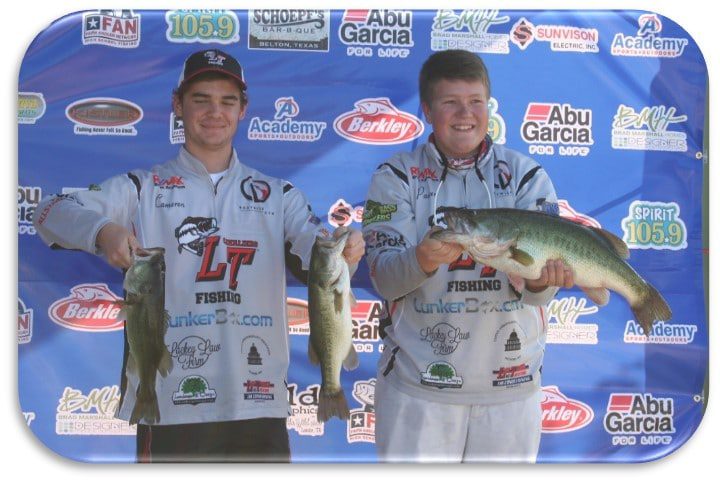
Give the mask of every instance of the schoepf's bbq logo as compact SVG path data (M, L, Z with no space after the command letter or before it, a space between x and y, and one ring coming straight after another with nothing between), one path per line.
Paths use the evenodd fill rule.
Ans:
M412 37L412 12L405 10L345 10L344 16L338 32L340 40L347 46L347 56L373 57L375 51L377 56L383 58L406 58L410 53L410 49L414 44Z
M318 52L328 52L329 45L330 10L292 10L250 10L248 14L248 49L277 50L292 50Z
M140 14L134 14L132 10L98 10L100 11L87 13L83 14L82 41L84 45L96 44L120 48L135 48L139 46L141 34L140 29Z
M590 424L594 417L594 413L590 406L580 401L569 398L564 394L560 390L557 386L548 386L542 388L542 399L541 403L542 415L542 433L558 433L574 431L578 430Z
M390 145L408 142L421 136L424 130L424 125L418 118L411 114L398 110L387 97L381 98L365 98L354 103L355 109L338 116L335 120L333 126L338 135L353 142L375 145Z
M87 98L75 102L67 106L65 113L67 118L75 124L74 131L76 135L103 135L134 136L138 133L133 126L143 118L143 111L139 106L127 100L112 98Z
M552 155L556 153L565 156L573 155L586 156L594 142L592 135L592 111L588 109L575 108L568 104L531 102L528 106L521 127L521 137L529 146L529 154Z
M674 403L672 398L657 398L649 393L642 394L636 393L614 393L609 396L607 411L604 418L604 428L612 437L613 446L670 444L675 431L674 422Z
M54 302L48 309L48 314L51 320L60 325L67 328L80 331L100 332L118 330L122 330L124 323L122 319L118 320L118 315L121 309L118 296L111 291L106 284L101 283L95 284L83 284L72 287L70 295Z
M639 27L635 36L617 33L613 39L611 46L611 51L612 55L620 56L673 58L682 55L684 49L688 44L688 39L682 38L661 37L660 34L663 28L662 20L655 14L644 14L639 16L638 21Z

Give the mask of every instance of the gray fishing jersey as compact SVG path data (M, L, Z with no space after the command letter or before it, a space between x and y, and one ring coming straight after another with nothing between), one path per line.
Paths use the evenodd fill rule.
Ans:
M166 268L166 308L170 317L165 342L172 356L173 370L167 377L157 377L156 388L162 425L236 420L266 417L287 417L289 411L286 377L289 361L285 268L291 259L299 270L307 270L315 237L321 227L303 194L289 183L263 174L240 163L234 151L227 173L214 185L201 162L183 148L177 158L147 171L138 170L112 178L87 190L45 198L38 207L34 222L40 236L47 244L101 255L95 245L97 232L110 221L129 228L143 247L164 247ZM117 417L128 420L135 403L138 378L130 374L121 384L122 398Z
M446 162L432 142L417 147L413 152L397 154L379 167L372 177L363 217L363 231L373 287L387 300L391 324L386 330L385 347L379 362L378 375L407 394L433 401L455 404L495 404L526 398L539 388L547 325L544 305L556 294L556 287L537 293L515 290L504 273L475 262L465 252L453 263L441 266L432 274L426 275L418 264L415 249L445 207L480 208L515 208L558 213L555 190L545 171L532 159L494 143L486 136L483 151L472 168L461 171L446 168Z

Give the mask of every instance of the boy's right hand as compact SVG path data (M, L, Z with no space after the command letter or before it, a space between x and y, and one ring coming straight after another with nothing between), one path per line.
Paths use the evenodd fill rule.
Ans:
M109 264L117 268L126 269L132 265L132 259L131 250L134 252L141 247L136 238L124 227L115 223L111 222L101 228L96 237L96 243L102 254L104 254Z
M431 238L430 234L441 229L437 227L433 227L427 232L419 245L415 248L415 255L422 270L429 275L438 269L441 264L449 264L456 260L463 252L463 246L453 243L447 243Z

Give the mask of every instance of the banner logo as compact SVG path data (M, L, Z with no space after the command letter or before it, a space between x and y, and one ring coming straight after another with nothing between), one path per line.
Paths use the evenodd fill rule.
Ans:
M687 38L673 38L660 36L663 27L662 22L656 14L644 14L639 16L638 21L639 27L635 36L627 36L621 33L617 33L613 39L611 46L611 54L617 56L647 57L666 58L673 58L681 56L685 48L689 42Z
M621 224L623 231L623 241L632 249L679 250L687 248L687 229L685 223L680 217L680 206L674 202L669 203L634 200L628 208L628 216L622 220Z
M617 149L655 151L686 152L688 148L686 133L681 131L671 131L667 128L672 124L684 123L688 119L686 115L675 116L676 108L662 105L643 108L640 112L636 112L634 108L620 104L614 117L612 127L612 148Z
M286 141L313 142L319 140L327 125L325 122L313 121L295 121L300 111L299 105L292 96L278 98L275 102L275 113L272 120L264 120L257 116L251 119L248 129L248 139L264 141Z
M172 10L165 13L165 20L167 24L166 38L169 42L178 43L208 43L231 44L239 41L239 21L237 15L232 10Z
M421 136L424 130L424 125L418 118L411 114L401 111L394 106L388 97L381 98L365 98L354 103L355 110L342 114L335 119L333 126L337 134L344 138L357 143L376 145L390 145L399 144L411 141Z
M248 49L275 50L291 50L317 52L329 52L330 10L249 10L248 15Z
M547 386L542 388L542 400L541 404L542 412L542 433L559 433L575 431L580 429L590 424L594 418L594 413L590 406L580 401L569 398L561 392L557 386Z
M26 92L18 92L18 107L17 116L19 124L35 124L44 114L46 110L46 103L42 93Z
M119 48L135 48L139 46L140 42L140 14L134 14L132 10L100 10L96 12L84 13L83 17L82 40L83 45L91 45L96 44Z
M49 307L48 314L51 320L64 327L74 330L92 332L102 332L118 330L122 330L124 326L124 320L118 320L118 316L122 306L118 303L121 299L109 289L105 283L75 285L70 289L71 295L56 301Z
M338 34L341 41L348 46L346 52L348 56L373 57L376 53L379 58L406 58L410 53L410 48L414 46L412 35L412 26L413 12L406 10L345 10Z
M431 38L431 50L436 51L455 49L466 50L477 53L509 53L509 47L510 35L503 33L490 33L489 30L493 27L510 22L510 16L500 15L499 10L463 10L459 15L453 10L446 9L437 11L433 20Z
M139 106L127 100L111 98L87 98L75 102L67 106L65 113L67 118L75 124L74 131L76 135L111 135L134 136L138 133L133 125L143 119L143 111Z

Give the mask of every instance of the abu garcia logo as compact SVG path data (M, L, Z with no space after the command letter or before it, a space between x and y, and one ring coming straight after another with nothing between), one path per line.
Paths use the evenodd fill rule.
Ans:
M672 398L656 398L650 393L612 393L609 397L607 411L604 420L604 429L613 436L612 442L613 446L621 445L622 446L638 444L638 436L640 436L639 444L644 445L670 444L675 431L674 422L674 402Z
M406 58L410 53L409 47L414 47L412 36L412 11L404 10L346 10L339 31L339 38L347 46L347 56L373 57L374 53L373 48L377 46L377 56L383 58Z
M278 98L275 102L275 113L272 120L264 120L257 116L251 119L248 129L248 140L312 142L319 140L327 125L324 121L296 121L295 119L300 112L300 108L293 96Z
M529 154L551 155L555 154L555 146L558 145L558 154L565 156L587 156L594 141L592 135L592 109L575 108L569 104L530 102L528 106L521 127L521 136L524 141L529 144L528 150Z

